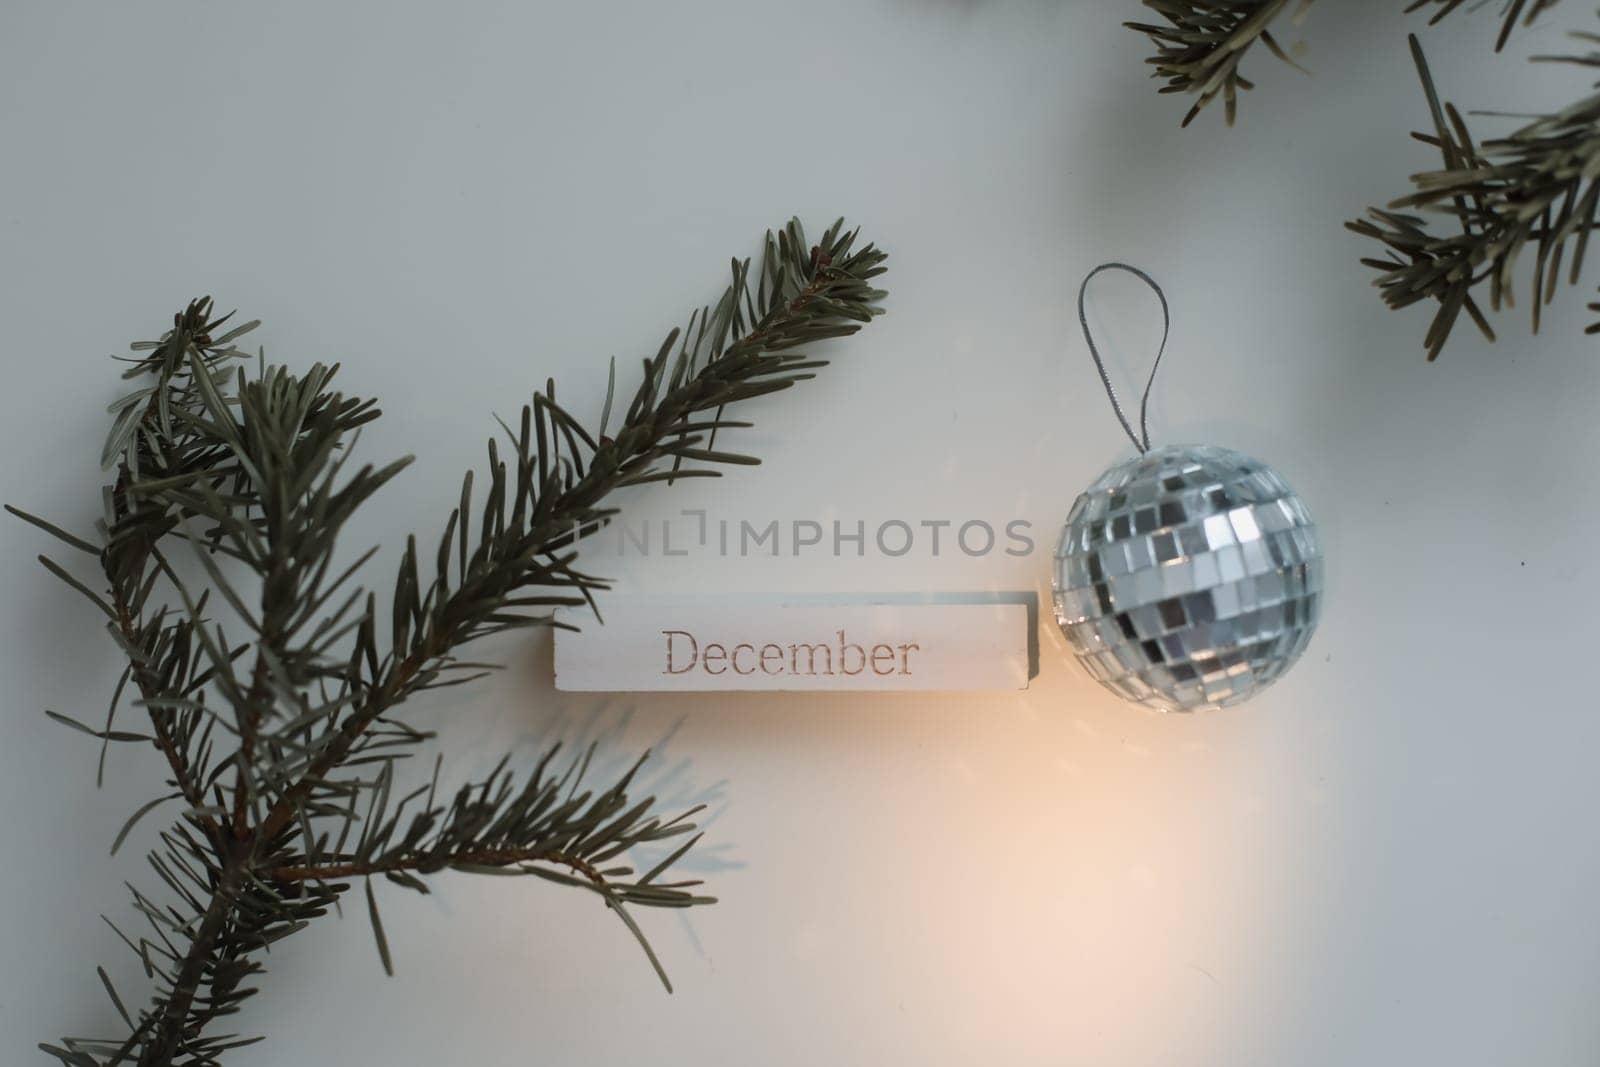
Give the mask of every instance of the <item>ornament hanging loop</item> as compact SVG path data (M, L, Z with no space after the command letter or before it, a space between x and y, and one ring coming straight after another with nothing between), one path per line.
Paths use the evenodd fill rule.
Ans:
M1150 275L1136 267L1121 262L1107 262L1093 269L1083 280L1078 296L1078 315L1084 336L1098 372L1114 411L1125 432L1141 455L1150 451L1148 423L1148 405L1154 382L1162 360L1170 331L1171 317L1167 299L1161 287ZM1163 331L1160 346L1142 394L1139 413L1139 428L1136 432L1119 400L1100 352L1094 340L1087 318L1085 303L1089 284L1098 275L1109 270L1119 270L1134 275L1152 289L1160 302L1163 319Z

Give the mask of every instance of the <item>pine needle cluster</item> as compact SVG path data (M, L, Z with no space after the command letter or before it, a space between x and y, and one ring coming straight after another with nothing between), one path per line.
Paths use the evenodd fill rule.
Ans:
M1600 94L1592 94L1559 111L1535 119L1503 137L1476 142L1458 108L1440 100L1419 42L1412 36L1411 47L1432 120L1432 131L1412 135L1441 152L1441 167L1412 176L1412 192L1347 224L1350 230L1384 244L1388 254L1362 260L1379 273L1375 281L1389 307L1399 309L1429 299L1439 304L1424 341L1429 360L1437 358L1463 312L1490 341L1495 335L1476 293L1486 288L1489 311L1514 304L1517 266L1531 257L1532 275L1529 297L1533 332L1539 330L1541 309L1553 299L1564 271L1570 285L1578 281L1600 205ZM1542 58L1600 69L1600 54ZM1573 36L1592 45L1600 42L1600 35L1576 32Z
M1364 257L1388 306L1398 310L1429 299L1439 305L1423 342L1429 361L1436 359L1464 313L1490 341L1495 337L1487 312L1514 305L1516 267L1527 258L1532 258L1531 309L1533 332L1538 332L1542 307L1552 301L1564 269L1570 285L1578 281L1600 200L1600 95L1589 95L1556 112L1538 117L1506 136L1477 142L1459 110L1440 100L1418 40L1412 34L1410 45L1430 114L1432 130L1413 136L1441 152L1440 168L1411 176L1413 191L1346 224L1349 229L1386 247L1385 255ZM1142 0L1163 22L1125 24L1149 37L1157 49L1148 60L1167 93L1187 94L1195 100L1182 122L1185 127L1220 96L1227 125L1236 122L1238 93L1254 87L1241 73L1241 63L1257 46L1288 64L1297 65L1271 31L1282 17L1304 18L1311 0ZM1556 6L1558 0L1503 0L1494 48L1502 50L1518 26L1527 26ZM1471 5L1465 0L1408 0L1404 12L1429 12L1430 26ZM1600 69L1600 52L1534 58ZM1573 37L1593 47L1600 35L1578 31Z
M1232 126L1236 120L1238 93L1255 88L1240 72L1241 61L1258 45L1292 67L1297 65L1269 29L1281 15L1294 8L1298 20L1310 12L1311 0L1144 0L1144 4L1161 16L1165 23L1125 22L1126 27L1146 35L1156 47L1156 53L1147 59L1155 77L1166 80L1160 93L1192 95L1196 100L1181 122L1186 127L1219 96L1223 99L1226 124Z
M1222 98L1226 125L1232 126L1236 119L1238 94L1255 87L1241 72L1242 61L1259 47L1290 66L1302 69L1271 31L1285 15L1293 23L1306 18L1314 0L1143 0L1143 4L1161 18L1160 22L1126 22L1125 26L1147 36L1157 49L1146 61L1152 68L1153 76L1164 81L1160 93L1189 95L1196 99L1181 123L1186 127L1218 97ZM1506 0L1494 48L1501 50L1518 24L1527 25L1557 4L1558 0ZM1405 14L1431 8L1430 25L1437 23L1467 4L1467 0L1409 0Z
M1503 0L1501 16L1501 27L1495 41L1495 51L1502 51L1518 24L1529 26L1544 12L1554 7L1559 0ZM1436 24L1458 9L1467 4L1469 0L1412 0L1405 9L1406 14L1430 8L1432 13L1428 21L1430 26Z

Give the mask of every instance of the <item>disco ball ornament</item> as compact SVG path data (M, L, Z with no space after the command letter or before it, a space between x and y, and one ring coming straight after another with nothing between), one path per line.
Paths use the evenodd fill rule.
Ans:
M1055 554L1053 588L1056 619L1078 659L1093 677L1125 699L1159 710L1190 711L1222 707L1243 701L1280 677L1304 652L1318 620L1323 582L1322 558L1316 531L1305 505L1276 472L1253 458L1216 446L1158 447L1107 471L1072 507Z

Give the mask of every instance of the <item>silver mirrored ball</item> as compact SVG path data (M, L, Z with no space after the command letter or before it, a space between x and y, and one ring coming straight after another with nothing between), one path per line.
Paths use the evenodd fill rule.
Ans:
M1073 503L1054 557L1053 588L1056 619L1081 664L1103 685L1130 701L1165 711L1190 711L1222 707L1245 700L1281 676L1305 650L1318 620L1323 583L1322 556L1316 531L1305 505L1276 472L1257 460L1230 450L1207 446L1172 446L1155 449L1109 470Z

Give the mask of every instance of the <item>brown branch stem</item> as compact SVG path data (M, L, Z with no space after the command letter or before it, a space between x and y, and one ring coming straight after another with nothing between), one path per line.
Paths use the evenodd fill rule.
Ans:
M164 1067L172 1062L186 1037L185 1026L190 1010L205 976L207 963L212 949L232 918L237 894L248 877L248 851L236 850L222 873L190 942L188 951L173 982L172 994L163 1003L150 1040L144 1047L138 1061L139 1067Z
M266 639L264 634L258 647L250 688L240 716L240 746L236 755L236 769L235 794L232 818L235 839L244 840L250 836L250 769L253 763L262 715L261 707L268 698L268 669L267 659L260 649L265 646Z
M200 783L196 781L185 757L169 730L166 717L172 713L154 705L164 694L158 682L135 658L131 664L134 681L146 703L157 749L163 754L173 775L174 783L192 810L205 806ZM113 582L112 593L118 629L130 648L135 647L138 633L129 605L125 602L118 587ZM212 842L218 841L218 828L211 816L192 814L192 818L203 828Z
M328 881L377 875L392 872L409 872L462 865L485 867L506 867L528 863L550 863L567 867L599 885L605 885L605 879L598 869L585 861L556 850L508 849L483 849L457 853L441 863L437 857L411 857L401 856L379 861L355 861L279 867L261 872L264 879L285 882Z

